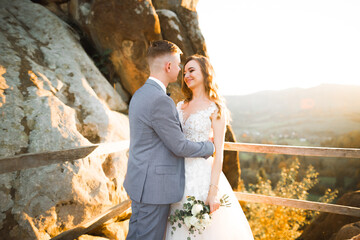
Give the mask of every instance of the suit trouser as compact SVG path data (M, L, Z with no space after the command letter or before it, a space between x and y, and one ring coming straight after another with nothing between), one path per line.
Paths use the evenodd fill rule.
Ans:
M129 227L129 231L126 240L162 240L165 233L168 215L169 214L170 204L150 204L140 203L133 200L131 205L132 209L132 215L130 219Z

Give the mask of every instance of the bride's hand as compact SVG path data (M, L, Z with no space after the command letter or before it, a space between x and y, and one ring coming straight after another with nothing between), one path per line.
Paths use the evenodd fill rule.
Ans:
M214 133L212 128L209 134L209 141L213 143L214 143Z
M213 187L215 186L210 186L209 192L206 200L205 203L206 204L210 206L210 213L212 213L219 209L220 205L220 203L219 199L217 195L217 188Z

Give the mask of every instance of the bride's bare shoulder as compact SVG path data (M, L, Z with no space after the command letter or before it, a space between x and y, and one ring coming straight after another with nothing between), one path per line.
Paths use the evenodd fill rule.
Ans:
M188 106L188 102L184 100L181 100L178 104L179 107L183 110Z

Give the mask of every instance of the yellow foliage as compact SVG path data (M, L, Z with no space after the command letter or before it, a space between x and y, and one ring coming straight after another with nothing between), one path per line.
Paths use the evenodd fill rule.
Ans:
M285 240L291 240L295 239L301 235L303 227L311 221L317 213L317 212L293 208L256 203L245 203L245 212L249 221L250 226L256 240L276 240L280 239ZM258 183L250 186L249 192L264 195L306 200L308 196L308 191L318 182L317 178L318 174L311 165L309 166L303 179L298 180L299 162L297 158L288 169L283 168L281 174L280 179L274 188L272 188L270 180L266 180L258 175ZM323 202L331 202L336 196L336 191L328 190L320 200Z

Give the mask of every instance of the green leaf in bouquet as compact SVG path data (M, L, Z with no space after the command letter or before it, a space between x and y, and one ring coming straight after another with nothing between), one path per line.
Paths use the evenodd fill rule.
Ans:
M186 203L185 205L185 209L189 209L190 210L192 208L191 203Z
M210 213L210 206L208 205L204 205L205 213Z

